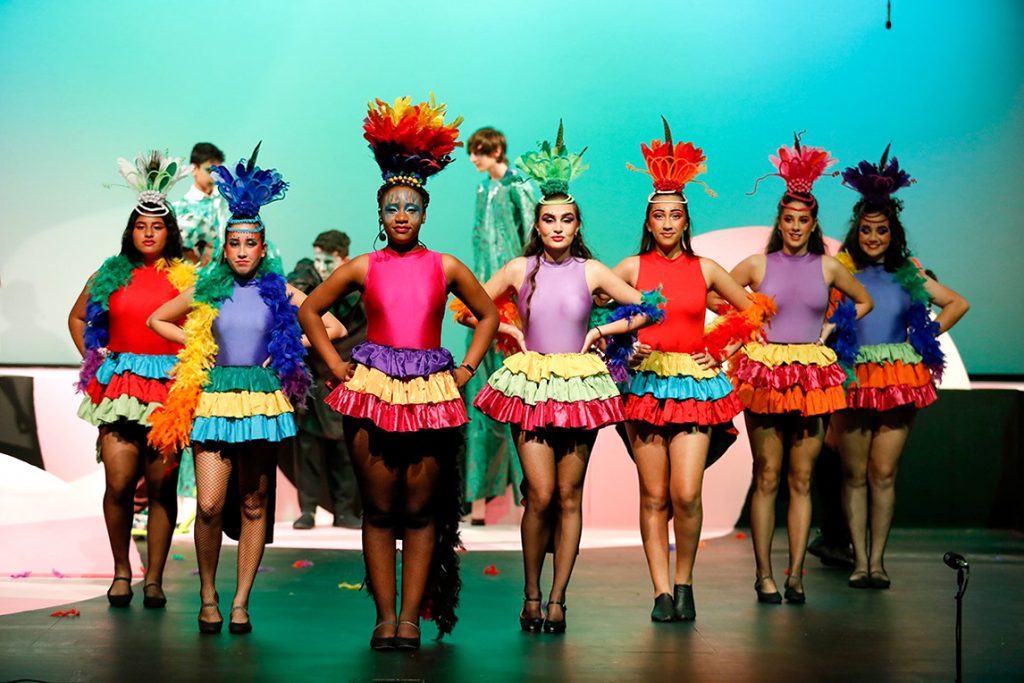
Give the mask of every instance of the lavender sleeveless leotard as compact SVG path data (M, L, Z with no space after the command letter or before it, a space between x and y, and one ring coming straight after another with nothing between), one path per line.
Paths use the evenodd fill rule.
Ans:
M585 275L585 259L570 257L558 263L535 256L528 258L526 276L518 294L518 308L526 329L525 336L526 348L543 354L554 353L579 353L588 330L592 299ZM541 259L534 286L530 285L530 276L539 258ZM529 316L526 310L529 298ZM531 299L530 291L535 292Z
M911 303L910 295L893 279L893 273L887 272L882 265L872 265L855 274L856 279L866 288L874 304L872 311L857 322L858 341L862 345L872 345L894 343L902 343L907 341L907 317Z
M828 291L822 271L821 256L809 253L801 256L791 256L779 251L766 255L765 275L757 291L774 298L779 310L772 320L766 335L768 342L786 344L815 343L820 335L828 303Z
M272 313L261 297L256 277L246 280L236 280L231 296L222 303L218 316L214 321L212 330L218 346L217 365L226 366L259 366L268 358L272 324Z

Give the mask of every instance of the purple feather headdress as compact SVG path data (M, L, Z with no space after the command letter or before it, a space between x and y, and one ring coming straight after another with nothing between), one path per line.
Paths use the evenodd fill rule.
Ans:
M866 200L874 202L883 202L889 200L892 194L904 187L908 187L916 181L906 172L900 169L896 156L889 159L890 143L885 149L880 162L876 165L866 161L862 161L855 167L850 167L842 172L843 184L861 194Z
M215 178L217 189L227 202L232 215L232 220L247 219L239 222L253 222L263 224L259 219L259 212L261 207L272 202L283 199L289 184L282 179L282 175L275 169L261 169L256 166L256 161L261 144L261 141L255 148L249 160L240 160L236 166L234 176L226 166L213 166L210 170Z

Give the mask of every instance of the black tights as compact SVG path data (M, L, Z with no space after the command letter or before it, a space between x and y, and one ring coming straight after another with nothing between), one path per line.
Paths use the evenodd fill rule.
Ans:
M375 604L378 622L408 621L417 624L427 587L438 534L434 504L436 490L441 469L434 439L424 435L396 435L382 432L365 421L346 418L344 430L363 505L362 543L368 582ZM398 529L402 530L403 548L401 609L397 608L396 544ZM405 625L398 628L388 625L377 630L375 634L386 637L397 632L403 636L414 636L417 630ZM453 453L440 455L455 457Z
M272 478L276 473L277 444L262 442L252 442L244 444L196 444L194 452L197 490L197 515L195 527L195 539L201 584L201 599L203 604L217 603L215 582L222 540L223 515L228 485L233 467L238 467L239 494L241 518L241 528L238 541L236 590L232 604L233 611L237 608L248 610L249 596L265 549L267 526L273 522L268 517L269 492ZM208 620L215 620L216 610L206 607L201 615ZM231 619L237 622L245 622L241 614L236 613Z
M526 597L541 597L540 580L547 549L554 534L554 572L549 598L553 602L564 602L566 591L579 549L582 529L582 494L588 461L596 436L596 430L553 429L527 433L513 427L513 434L524 474L525 508L521 524L524 570L524 590ZM540 617L538 603L527 603L524 612L527 617Z
M163 462L158 453L149 447L146 441L147 429L134 424L120 423L100 428L99 445L104 468L106 485L103 500L103 512L114 562L114 576L129 577L133 574L129 556L136 486L140 476L144 476L149 499L149 510L147 530L147 561L145 571L145 583L161 584L177 515L177 486L178 466L176 462ZM131 587L127 582L115 582L111 588L111 595L127 594Z

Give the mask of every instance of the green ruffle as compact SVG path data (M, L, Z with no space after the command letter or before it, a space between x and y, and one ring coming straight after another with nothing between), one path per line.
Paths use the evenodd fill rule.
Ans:
M239 391L262 392L271 393L281 390L280 381L275 371L270 367L240 366L215 366L210 370L208 383L204 387L204 392L209 393Z
M121 395L115 399L105 398L98 404L94 404L90 398L86 397L82 402L78 411L78 416L95 426L114 423L121 420L125 420L149 426L149 416L162 404L158 402L143 403L136 398L128 395Z
M494 389L507 396L519 398L529 405L534 405L539 402L552 401L563 403L583 401L604 400L618 396L619 392L614 382L608 374L566 378L552 376L537 383L531 381L523 374L510 372L505 366L489 378L488 384Z
M922 363L922 358L907 341L903 343L889 343L861 346L857 355L855 363L892 363L898 361L908 364Z

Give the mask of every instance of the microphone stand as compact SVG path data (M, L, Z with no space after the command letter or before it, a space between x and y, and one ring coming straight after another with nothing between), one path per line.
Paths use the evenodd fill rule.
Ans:
M969 580L969 568L959 567L957 570L957 591L955 595L956 609L955 636L955 647L956 683L962 683L962 605L963 597L966 591Z

